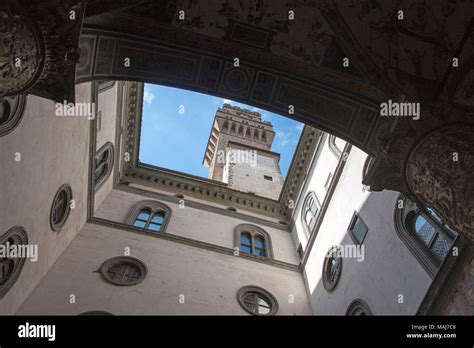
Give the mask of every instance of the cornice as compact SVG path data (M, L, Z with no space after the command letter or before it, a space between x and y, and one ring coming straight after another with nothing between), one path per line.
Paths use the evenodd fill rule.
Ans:
M89 223L108 227L155 238L176 242L182 244L223 254L265 264L271 266L299 273L301 272L299 265L273 259L262 258L251 255L240 253L239 256L235 256L235 251L234 249L197 240L168 233L154 233L122 223L108 220L96 217L94 217L88 221Z
M292 210L290 202L293 202L293 207L295 207L298 193L304 181L306 172L308 172L312 156L316 149L318 139L321 133L320 130L307 126L305 126L303 130L289 170L279 200L283 208L283 212L288 220L291 216L291 210Z

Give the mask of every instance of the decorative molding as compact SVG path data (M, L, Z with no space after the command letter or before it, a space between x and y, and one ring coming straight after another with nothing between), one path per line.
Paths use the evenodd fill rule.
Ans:
M453 228L464 233L470 241L474 243L474 207L473 203L474 187L474 181L469 180L474 170L474 125L462 124L453 124L434 131L423 137L411 151L407 159L404 170L406 182L412 195L423 201L425 206L431 207Z
M116 222L96 217L92 217L88 222L94 224L111 228L118 229L142 235L170 241L190 246L215 252L233 257L238 257L247 260L257 262L287 270L301 273L301 269L297 265L273 259L267 259L257 258L244 254L237 256L234 255L235 250L233 248L229 248L192 239L168 233L164 234L154 233L122 223Z
M0 30L0 35L2 38L2 50L0 58L0 96L11 96L19 94L23 92L32 86L40 76L44 68L45 52L45 44L40 30L30 13L28 13L21 3L17 1L6 1L0 10L0 16L2 19L2 24Z
M285 217L286 216L288 220L291 216L293 210L289 202L296 204L297 196L305 180L305 176L308 172L311 162L311 158L315 151L322 132L314 128L308 126L304 126L303 130L290 166L288 172L285 182L280 195L280 202L284 210Z
M268 70L273 61L266 61L270 65L252 64L247 60L243 61L237 70L233 65L233 60L236 55L212 54L212 47L193 48L175 40L170 42L163 38L146 39L141 35L139 39L128 32L109 32L90 27L83 30L81 48L91 56L83 57L84 70L78 71L77 82L82 82L98 79L123 79L156 83L195 91L227 98L285 115L288 113L288 105L293 105L295 111L292 117L317 128L331 133L342 139L349 141L372 155L376 153L374 137L378 120L376 116L378 107L371 98L366 98L356 94L331 88L319 81L308 79L308 75L283 74L282 70ZM130 67L124 67L124 58L129 58L132 63ZM221 45L226 45L226 41L216 41Z
M187 207L222 215L246 221L250 223L266 226L286 232L289 232L288 226L280 223L274 222L258 217L246 214L236 211L234 207L230 207L222 208L191 200L187 200L186 198L181 198L175 195L169 195L139 188L122 182L119 182L114 188L114 189L162 201L178 204L181 199L185 199L185 203ZM228 208L233 208L233 210Z
M75 66L79 60L80 54L78 47L79 38L85 6L85 2L74 0L65 0L59 3L35 1L12 0L1 10L2 26L6 32L1 34L4 40L6 50L2 51L0 59L3 63L1 73L3 77L0 89L0 96L28 93L63 103L65 101L75 102ZM16 58L20 59L18 68Z

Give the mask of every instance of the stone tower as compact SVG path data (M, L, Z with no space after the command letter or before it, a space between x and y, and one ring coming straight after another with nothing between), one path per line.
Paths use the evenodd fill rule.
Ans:
M270 151L275 134L272 124L261 119L261 114L227 104L224 104L216 113L204 157L203 164L209 168L208 175L209 179L226 183L230 188L277 200L284 182L279 165L280 154Z

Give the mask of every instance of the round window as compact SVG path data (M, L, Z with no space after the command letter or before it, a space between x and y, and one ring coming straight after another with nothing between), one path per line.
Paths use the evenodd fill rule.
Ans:
M340 277L342 270L342 262L341 249L337 246L332 246L328 252L323 265L323 276L322 274L323 281L323 285L326 290L329 291L333 290L336 286Z
M4 136L14 130L16 126L20 123L25 109L26 101L26 96L19 94L21 95L3 97L0 101L0 136Z
M4 256L6 257L0 257L0 299L4 297L13 286L18 278L20 274L26 259L26 256L22 257ZM0 236L0 245L4 248L20 247L28 244L28 240L26 232L23 228L24 227L16 226L10 229L4 234Z
M50 224L53 231L59 232L66 221L69 215L71 209L70 206L70 202L72 199L72 191L70 186L64 183L59 189L54 197L51 209L50 216Z
M364 316L373 315L371 310L369 306L362 300L359 299L352 301L347 310L346 313L347 316Z
M275 315L278 309L278 304L274 296L265 290L261 288L254 286L247 286L240 289L237 295L238 300L241 306L248 312L255 315Z
M126 286L137 284L144 280L147 274L147 266L141 261L132 257L122 256L120 257L115 257L108 260L103 263L100 269L101 274L105 280L115 285Z

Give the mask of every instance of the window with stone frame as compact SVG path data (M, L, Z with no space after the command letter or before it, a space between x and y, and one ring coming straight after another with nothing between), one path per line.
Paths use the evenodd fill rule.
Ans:
M273 258L272 248L271 244L271 240L269 234L261 228L257 226L249 224L240 224L235 229L235 245L239 250L239 252L243 254L252 255L261 258Z
M140 201L134 205L127 219L126 223L135 227L155 233L164 233L168 224L171 214L171 209L166 205L160 202L148 200L146 201Z
M302 211L302 219L303 225L308 236L311 234L316 224L317 218L321 209L321 205L314 191L309 191L304 201Z
M432 209L421 207L404 195L400 195L397 200L395 210L395 222L397 234L431 277L435 276L442 263L449 253L458 235L458 233L444 222L438 214Z
M112 171L113 164L114 158L114 149L112 143L108 142L99 149L96 154L95 159L94 187L96 191L102 186L110 175Z

